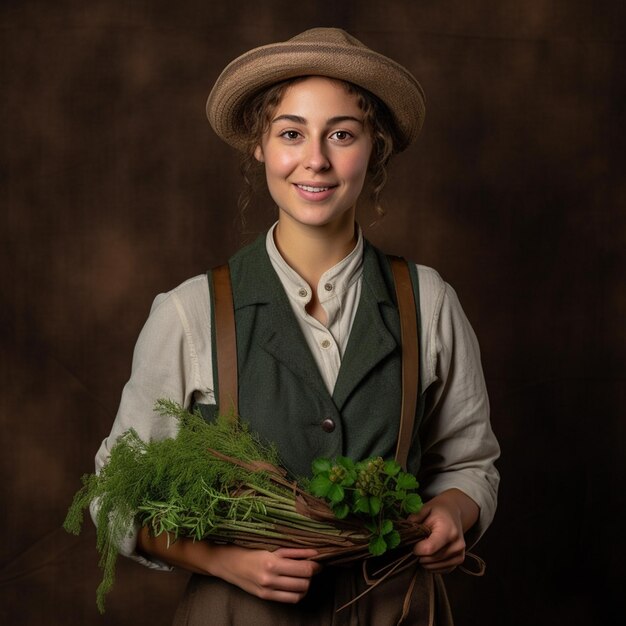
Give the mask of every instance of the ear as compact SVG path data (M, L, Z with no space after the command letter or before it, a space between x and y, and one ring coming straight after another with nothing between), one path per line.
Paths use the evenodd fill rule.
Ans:
M255 148L254 152L254 156L259 163L264 163L264 156L262 148L260 144Z

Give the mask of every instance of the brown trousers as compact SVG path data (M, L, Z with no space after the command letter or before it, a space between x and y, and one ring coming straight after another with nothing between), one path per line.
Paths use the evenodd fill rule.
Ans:
M309 593L299 604L293 605L261 600L220 579L196 575L192 576L174 618L174 626L287 626L395 626L401 620L405 598L415 574L415 582L410 598L410 608L402 624L413 626L453 626L449 603L441 575L433 576L417 566L409 568L387 579L356 602L337 613L337 609L367 588L360 564L347 567L328 567L313 579Z

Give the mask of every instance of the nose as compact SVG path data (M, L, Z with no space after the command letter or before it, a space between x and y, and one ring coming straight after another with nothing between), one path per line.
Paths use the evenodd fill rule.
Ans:
M305 165L306 169L316 172L324 171L330 168L330 163L323 141L310 141L307 145L307 149L305 157Z

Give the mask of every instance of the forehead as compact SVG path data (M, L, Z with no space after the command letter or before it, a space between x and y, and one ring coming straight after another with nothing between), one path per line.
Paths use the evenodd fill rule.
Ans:
M287 87L278 104L275 113L285 113L289 109L300 109L323 112L333 111L343 114L350 112L360 111L359 99L356 93L350 92L347 84L339 80L318 76L313 76L300 79Z

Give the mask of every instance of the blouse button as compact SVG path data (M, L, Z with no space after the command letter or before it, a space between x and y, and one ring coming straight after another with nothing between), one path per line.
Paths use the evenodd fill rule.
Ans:
M334 286L330 283L326 283L324 286L324 289L329 292L332 291L333 287Z
M299 296L303 298L307 296L307 290L303 288L301 288L298 293Z
M330 433L334 431L335 429L335 422L330 418L326 418L322 421L321 426L322 428L325 432Z
M324 339L321 343L321 347L325 349L329 348L331 344L331 343L328 339Z

